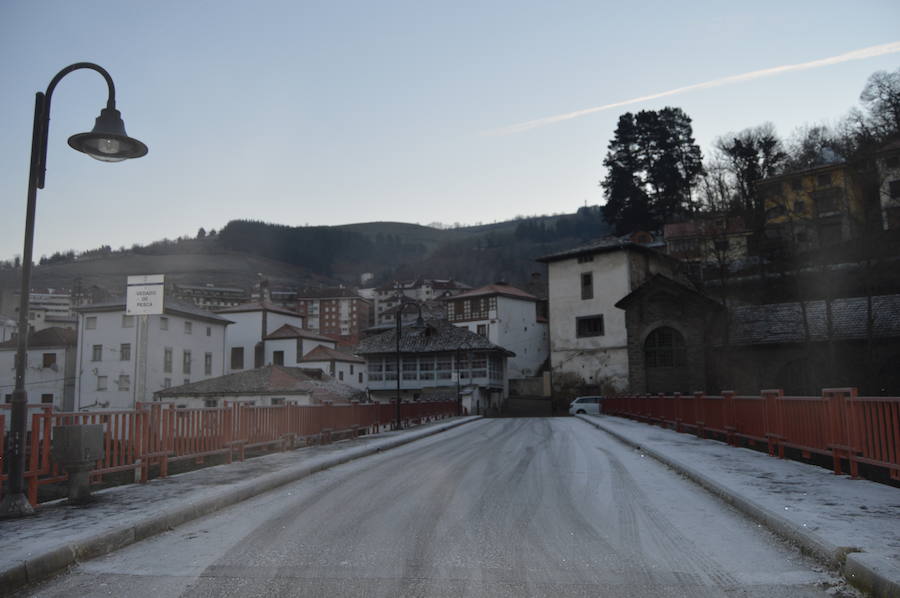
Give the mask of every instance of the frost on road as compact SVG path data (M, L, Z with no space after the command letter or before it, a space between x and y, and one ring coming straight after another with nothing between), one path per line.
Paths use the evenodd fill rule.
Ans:
M652 460L574 418L482 420L409 445L325 471L95 561L84 563L65 575L22 593L34 596L570 596L596 597L833 596L842 592L837 579L707 493Z

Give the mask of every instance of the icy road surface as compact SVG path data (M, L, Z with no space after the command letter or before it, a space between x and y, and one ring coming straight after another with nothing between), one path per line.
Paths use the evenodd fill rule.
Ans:
M843 595L841 582L757 525L666 468L576 418L481 420L409 445L325 471L76 568L62 576L23 592L22 596L195 596L199 597L256 596L414 596L693 597L735 596L795 597Z

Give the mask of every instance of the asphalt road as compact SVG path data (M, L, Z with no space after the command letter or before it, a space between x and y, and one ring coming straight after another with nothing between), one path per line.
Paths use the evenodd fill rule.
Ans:
M328 470L71 570L66 574L23 592L22 596L205 596L417 596L692 597L735 596L796 597L842 595L840 581L751 521L659 464L575 418L483 420L371 457Z

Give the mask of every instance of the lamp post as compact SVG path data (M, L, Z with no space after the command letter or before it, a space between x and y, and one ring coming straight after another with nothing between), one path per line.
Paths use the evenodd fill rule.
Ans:
M401 299L395 315L396 319L396 374L397 378L396 397L396 430L401 429L401 350L400 344L402 328L402 315L406 306L413 305L418 309L418 316L416 322L416 327L423 327L424 323L421 306L417 303L403 303Z
M54 76L45 92L36 92L30 168L28 183L26 217L17 334L15 385L11 401L11 425L8 450L8 476L7 489L0 507L0 518L13 518L33 514L33 510L24 493L25 445L27 410L27 393L25 389L25 377L29 329L28 318L35 214L37 190L44 188L51 98L54 90L63 76L80 69L94 70L104 77L108 87L107 107L102 109L91 132L77 134L70 137L67 142L71 147L101 161L112 162L144 156L149 151L145 144L128 136L119 112L116 108L114 84L108 72L97 64L82 62L67 66Z

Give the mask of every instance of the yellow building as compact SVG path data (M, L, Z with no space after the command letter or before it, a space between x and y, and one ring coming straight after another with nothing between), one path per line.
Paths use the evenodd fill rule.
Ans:
M864 225L863 194L853 177L847 164L840 163L827 165L768 178L758 182L757 189L765 203L765 231L768 238L779 238L785 241L792 241L795 247L802 250L832 245L851 239L861 231Z

